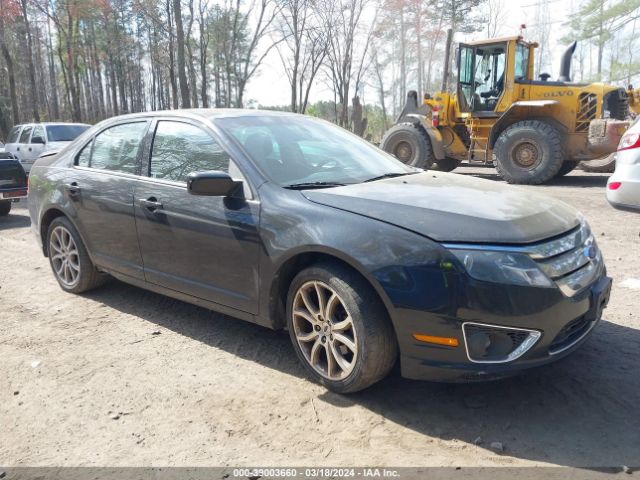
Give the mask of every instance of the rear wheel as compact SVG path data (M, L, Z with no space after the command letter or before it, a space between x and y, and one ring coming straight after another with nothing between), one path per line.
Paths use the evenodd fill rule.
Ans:
M7 216L10 212L12 207L12 203L11 200L2 200L4 201L0 201L0 216Z
M564 161L560 169L556 175L556 178L561 177L569 173L574 170L577 166L579 162L567 160L565 161Z
M556 176L562 167L564 157L562 136L558 130L547 122L536 120L518 122L510 126L501 133L496 142L493 150L496 157L496 169L499 175L510 184L543 184Z
M439 171L448 172L452 171L459 166L459 160L449 157L447 157L441 160L437 160L433 165L433 169Z
M81 293L97 287L103 284L106 277L97 270L91 260L77 230L66 217L57 217L50 224L47 236L47 248L50 264L55 277L62 289L72 293Z
M387 131L384 136L381 143L381 148L387 152L392 154L402 162L408 165L419 168L429 169L435 160L431 143L428 135L421 126L411 123L401 123L396 125Z
M290 336L298 357L315 380L331 390L340 393L347 393L359 391L384 378L393 367L397 354L397 345L394 332L384 306L370 286L356 273L343 266L329 263L323 263L304 269L294 279L289 290L287 305L287 319Z

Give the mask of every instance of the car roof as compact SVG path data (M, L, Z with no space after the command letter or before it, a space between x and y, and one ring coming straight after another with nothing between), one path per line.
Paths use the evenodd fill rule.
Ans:
M90 127L92 125L83 123L61 122L35 122L33 123L23 123L14 125L14 129L15 127L36 126L34 125L51 126L69 125L78 126L86 126Z
M280 117L289 116L303 116L299 114L288 112L254 109L217 108L195 108L191 109L185 109L167 110L144 112L128 114L113 117L107 120L144 118L162 116L185 117L190 117L197 116L208 119L237 117L248 116Z

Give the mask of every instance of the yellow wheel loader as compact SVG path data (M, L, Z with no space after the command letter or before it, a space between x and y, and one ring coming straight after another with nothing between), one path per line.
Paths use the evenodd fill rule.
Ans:
M599 83L584 84L572 83L570 75L571 59L576 46L575 41L563 55L559 80L549 81L550 75L542 73L538 79L534 78L534 55L537 44L526 42L520 36L494 39L460 44L457 53L458 76L455 94L446 93L446 82L442 91L433 95L425 94L421 106L416 92L409 92L407 102L396 123L383 137L381 147L405 163L418 167L450 171L464 161L472 165L495 165L498 173L507 182L517 184L540 184L572 171L580 161L600 158L616 150L619 141L629 124L629 103L625 89Z

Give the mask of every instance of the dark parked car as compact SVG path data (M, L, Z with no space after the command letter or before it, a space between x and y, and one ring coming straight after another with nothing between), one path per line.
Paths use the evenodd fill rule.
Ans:
M13 201L27 197L27 179L26 174L20 162L11 154L7 152L0 152L0 217L8 215L11 210Z
M586 222L571 207L549 198L488 181L452 174L425 172L406 166L365 141L327 122L292 114L235 110L193 110L130 115L114 118L93 127L57 155L38 160L31 172L29 206L34 231L63 290L79 293L101 285L106 273L126 282L275 329L288 328L297 355L314 378L336 392L356 392L385 377L399 358L404 377L453 381L496 378L557 360L578 348L599 320L611 287L600 252Z

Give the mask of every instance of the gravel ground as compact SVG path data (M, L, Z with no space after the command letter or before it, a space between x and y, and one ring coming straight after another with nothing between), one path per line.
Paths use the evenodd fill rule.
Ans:
M597 466L640 465L640 215L610 209L604 197L605 176L575 172L551 185L525 188L539 190L580 208L592 225L615 285L604 319L581 350L557 364L511 379L484 384L452 385L407 381L395 374L369 390L350 396L338 396L307 380L285 333L274 332L114 281L99 290L80 296L66 294L58 287L32 235L26 210L19 204L9 217L0 219L0 426L0 465L11 466L196 466L200 465L315 466L522 466L526 465ZM496 179L494 170L461 168L460 172Z

